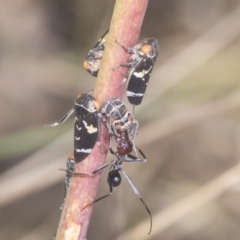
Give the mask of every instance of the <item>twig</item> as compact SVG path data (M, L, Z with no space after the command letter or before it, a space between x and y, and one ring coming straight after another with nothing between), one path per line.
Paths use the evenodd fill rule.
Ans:
M117 71L113 72L113 68L119 65L119 64L127 62L129 56L115 42L116 39L124 45L130 47L137 43L142 23L148 2L148 0L117 0L115 6L105 50L97 80L94 90L94 95L101 103L113 97L123 98L122 97L125 88L118 89L123 79L127 69L123 68L119 68ZM86 238L87 230L92 212L92 205L81 211L88 204L94 201L98 188L100 177L101 176L97 175L93 177L73 177L70 189L69 189L60 221L56 240L65 239L77 240L76 239L82 240ZM101 128L100 147L96 145L89 157L76 166L76 172L91 173L100 166L104 164L108 150L108 138L106 128Z

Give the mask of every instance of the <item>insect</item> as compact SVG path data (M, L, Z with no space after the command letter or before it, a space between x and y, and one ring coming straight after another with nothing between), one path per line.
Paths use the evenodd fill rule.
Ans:
M116 159L112 161L109 163L105 164L89 174L74 172L70 173L74 176L89 176L87 177L94 176L103 171L106 167L110 167L109 170L108 174L107 181L109 185L109 193L97 199L91 203L85 206L82 210L95 203L110 196L113 192L113 188L119 186L121 183L121 177L120 173L122 173L125 177L130 185L133 191L138 197L144 206L149 215L150 219L150 228L148 234L148 236L151 232L152 228L152 216L151 212L139 193L137 189L127 174L122 168L123 161L124 162L132 163L139 162L146 162L146 158L145 156L140 149L139 149L143 159L140 159L130 154L119 154L118 152L114 152L111 148L110 152L116 156ZM123 135L126 136L127 138L127 135Z
M96 77L98 73L101 61L105 48L106 40L108 33L109 30L108 29L95 45L89 52L83 64L84 67L92 76Z
M119 99L115 98L112 99L107 101L102 105L101 111L103 122L106 126L109 132L110 136L114 136L116 138L120 137L120 132L122 132L126 131L129 138L129 139L133 145L134 150L136 154L137 155L134 142L134 138L139 133L137 132L139 124L138 122L133 116L123 103Z
M83 161L91 152L95 144L98 139L100 126L101 113L100 112L100 104L95 98L88 94L79 94L75 102L75 106L66 113L59 121L46 126L50 127L54 127L59 125L63 123L75 112L75 117L74 138L74 161L77 163Z
M71 153L68 158L67 160L66 169L67 169L65 179L65 197L67 192L67 191L69 187L70 187L72 174L69 174L73 172L74 172L75 168L75 162L74 155L75 154Z
M75 162L74 155L75 154L71 153L68 158L67 161L66 166L66 170L64 169L59 169L65 171L66 171L65 180L65 194L64 194L65 196L62 204L60 208L62 210L64 206L65 200L67 193L68 190L71 184L72 173L74 172L75 168Z
M127 53L131 54L130 58L128 62L120 65L121 66L129 67L127 74L123 81L121 85L126 81L128 82L127 91L127 97L129 101L132 105L137 105L141 104L149 80L157 57L159 53L159 46L158 41L154 38L146 38L137 43L134 47L128 48L122 45L116 41L116 43L120 45Z

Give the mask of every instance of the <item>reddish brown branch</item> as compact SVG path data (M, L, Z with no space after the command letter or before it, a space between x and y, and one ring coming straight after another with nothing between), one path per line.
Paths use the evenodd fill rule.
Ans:
M109 99L116 97L121 99L125 90L125 86L119 87L127 70L126 68L119 68L115 71L112 70L120 64L128 61L129 56L119 45L115 43L116 38L121 44L127 47L131 47L135 45L138 40L143 20L147 6L149 0L117 0L115 6L105 50L97 80L94 90L94 96L102 103ZM87 230L90 220L93 206L90 206L83 210L84 206L94 201L97 193L100 175L97 175L93 177L73 177L72 182L65 203L60 222L56 240L68 239L75 240L83 240L86 238ZM108 150L108 138L106 129L102 126L100 140L100 148L96 143L95 147L89 157L82 162L76 165L76 171L83 173L91 173L100 166L104 164Z

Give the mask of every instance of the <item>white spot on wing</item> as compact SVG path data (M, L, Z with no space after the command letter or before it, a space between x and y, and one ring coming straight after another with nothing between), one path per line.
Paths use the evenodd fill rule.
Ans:
M137 77L138 78L143 78L146 74L150 73L148 72L152 69L152 65L148 70L143 70L140 72L133 72L133 75ZM143 80L145 80L144 78Z
M88 126L86 121L83 121L84 125L87 130L87 132L90 134L95 133L99 130L97 128L92 125Z
M144 74L145 76L145 71L144 70L140 72L135 72L132 74L138 78L143 78Z
M78 131L81 131L82 128L80 126L79 128L77 124L76 123L76 127Z
M92 149L76 149L76 152L80 153L79 152L87 153L91 153Z
M141 97L145 94L141 93L136 93L128 91L127 92L127 97Z

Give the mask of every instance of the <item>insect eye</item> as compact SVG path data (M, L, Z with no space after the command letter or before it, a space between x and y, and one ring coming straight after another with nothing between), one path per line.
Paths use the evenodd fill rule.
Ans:
M148 44L146 44L141 47L141 51L146 55L152 50L152 46Z
M87 71L89 68L89 63L88 65L87 61L84 61L83 66Z

